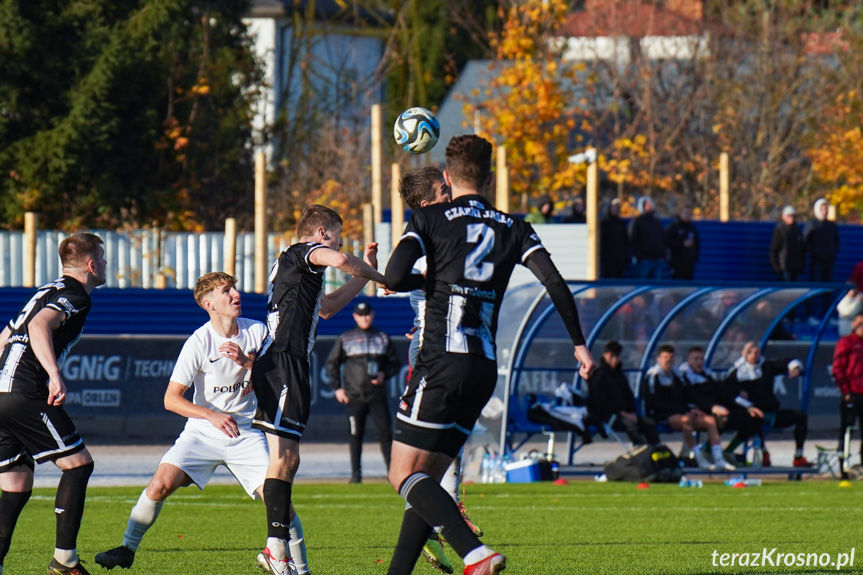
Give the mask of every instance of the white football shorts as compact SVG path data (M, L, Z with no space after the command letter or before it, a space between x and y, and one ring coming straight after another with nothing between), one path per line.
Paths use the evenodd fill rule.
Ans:
M204 488L211 478L218 466L223 465L231 472L245 490L253 499L257 498L255 490L262 486L266 477L269 459L266 439L263 433L256 429L242 429L239 438L230 438L226 435L221 439L205 435L195 430L185 429L159 463L171 464L185 472L200 489Z

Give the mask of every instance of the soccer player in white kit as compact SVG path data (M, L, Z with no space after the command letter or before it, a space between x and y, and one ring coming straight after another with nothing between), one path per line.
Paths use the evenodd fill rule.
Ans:
M226 466L253 499L261 496L269 459L266 440L262 432L250 426L258 403L248 378L253 361L267 334L267 328L263 323L240 317L242 311L240 295L236 288L236 278L222 272L212 272L200 277L194 289L195 300L209 315L211 320L195 331L183 346L168 385L164 400L166 409L188 418L185 428L169 451L164 455L156 472L132 510L121 546L96 555L95 562L108 569L118 566L129 569L145 533L154 523L166 498L179 487L195 484L202 490L220 464ZM293 513L290 544L297 574L309 574L301 523ZM189 401L184 395L192 385L194 389L193 401Z

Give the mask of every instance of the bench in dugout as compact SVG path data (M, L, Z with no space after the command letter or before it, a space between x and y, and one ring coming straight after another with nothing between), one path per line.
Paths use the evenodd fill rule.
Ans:
M572 410L556 409L555 403L543 394L527 394L519 401L515 393L510 402L510 409L506 431L507 450L511 453L515 453L534 436L541 434L548 436L547 455L553 458L556 433L567 433L566 464L573 465L574 455L584 446L590 444L597 435L605 439L612 438L619 442L625 451L629 446L611 428L613 420L604 424L594 420L583 410L584 416L575 418ZM516 442L516 436L524 436Z

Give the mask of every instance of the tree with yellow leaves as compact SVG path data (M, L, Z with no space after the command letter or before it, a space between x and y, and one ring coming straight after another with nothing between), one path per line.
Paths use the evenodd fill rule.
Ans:
M482 92L465 104L465 117L478 119L479 131L498 145L506 145L510 183L513 193L521 195L521 209L525 209L531 195L551 194L572 188L578 176L584 180L584 168L568 164L571 136L578 124L578 109L572 106L576 73L580 67L574 64L562 64L555 44L551 41L566 17L567 3L562 0L527 0L522 2L513 2L501 8L502 30L490 36L491 44L496 53L492 81Z
M819 144L808 152L815 173L819 181L834 188L829 194L832 202L839 207L840 213L845 214L852 210L859 212L863 210L863 164L860 159L863 155L863 133L860 128L863 123L863 102L857 89L838 95L834 104L826 110L823 122L819 126Z

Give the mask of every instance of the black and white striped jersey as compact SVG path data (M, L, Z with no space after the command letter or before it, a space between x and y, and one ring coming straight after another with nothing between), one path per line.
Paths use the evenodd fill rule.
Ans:
M287 352L296 357L307 359L315 343L317 324L323 297L323 273L327 267L313 265L309 259L310 254L317 249L327 247L319 243L309 242L291 245L283 251L273 265L269 276L267 325L269 333L263 347L262 353L270 351Z
M512 272L516 264L525 262L529 255L544 248L529 223L497 210L484 198L478 195L456 197L450 204L437 204L418 210L413 215L402 239L411 238L419 242L427 260L425 322L422 349L439 349L454 353L476 354L491 359L496 359L495 340L500 305Z
M91 298L82 284L76 279L69 276L64 276L41 287L31 298L16 317L8 323L10 335L0 357L0 392L8 392L19 393L39 399L47 399L48 374L37 358L32 348L29 331L30 322L43 309L48 308L64 313L67 319L53 332L53 348L58 363L61 367L69 351L79 339L91 307Z

